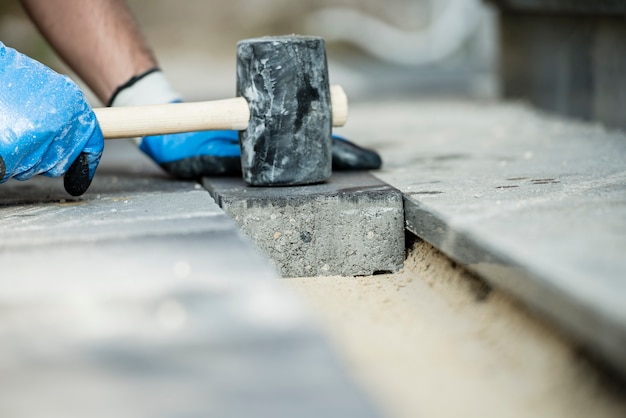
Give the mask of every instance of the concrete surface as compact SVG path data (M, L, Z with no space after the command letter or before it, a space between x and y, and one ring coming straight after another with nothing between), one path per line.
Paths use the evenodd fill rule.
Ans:
M61 181L45 179L1 185L3 291L0 300L5 320L0 331L3 349L0 359L2 415L19 416L43 410L96 415L165 415L187 404L190 416L208 411L227 416L245 415L253 407L255 414L302 415L302 409L318 415L368 416L376 413L349 377L355 372L374 402L381 401L387 416L404 407L408 418L422 411L440 415L453 411L504 412L513 404L520 415L583 416L585 411L608 417L623 415L623 395L607 386L600 371L585 362L570 339L552 335L563 326L614 367L618 360L603 344L618 341L623 324L617 300L622 292L620 258L623 219L619 189L623 170L623 134L537 114L520 105L446 101L365 103L353 106L350 123L340 133L381 151L386 165L376 175L405 194L410 228L487 278L491 284L515 295L535 309L553 306L561 310L547 313L554 324L535 334L536 320L517 321L509 309L480 310L496 293L463 277L455 279L460 287L477 287L467 296L476 300L469 311L445 293L451 278L427 257L419 269L407 265L401 275L354 278L301 279L300 288L324 293L320 310L331 319L323 324L335 337L330 348L303 307L274 280L277 274L198 185L171 181L122 142L114 159L110 153L87 197L70 200L61 189ZM495 271L510 272L500 257L505 250L524 274L511 282ZM566 322L572 313L586 327L597 325L596 335L578 335ZM351 339L351 351L336 351L338 336ZM495 258L467 258L475 248ZM580 203L583 198L596 203L590 208ZM509 402L494 404L494 394ZM343 361L358 366L345 371ZM540 222L536 229L525 221Z
M380 272L396 272L402 267L405 253L402 197L399 191L366 173L335 172L328 182L314 185L290 187L249 187L240 178L204 178L204 184L217 202L240 226L277 268L283 277L300 277L338 275L369 275Z
M623 298L626 288L626 135L602 127L549 116L517 104L494 104L474 102L431 101L427 102L386 102L353 107L350 124L342 133L380 150L388 164L376 176L403 192L408 229L496 285L515 295L568 331L585 347L626 375L626 305Z
M7 291L23 282L11 296L13 306L3 300L10 298L3 291L2 314L15 313L11 322L18 331L3 331L8 361L2 362L0 405L10 405L13 409L1 415L18 416L16 407L44 410L49 417L53 408L71 407L77 400L86 399L86 408L91 408L83 415L94 415L102 408L104 414L108 412L102 405L117 406L137 416L136 409L145 406L142 396L150 396L149 402L159 401L156 405L165 416L186 376L207 376L203 355L198 368L195 362L192 369L203 369L202 375L191 372L176 374L181 377L171 387L157 379L153 392L146 372L144 381L130 375L146 363L120 361L115 364L137 364L135 369L109 367L110 363L103 360L106 356L73 355L79 353L96 352L87 350L94 346L101 347L101 353L106 343L118 347L110 351L125 352L115 359L132 357L132 348L124 344L130 341L123 324L136 324L142 316L149 320L156 320L159 328L167 331L180 327L181 322L188 323L190 317L195 324L197 316L210 321L210 315L199 314L188 306L187 299L168 292L169 281L156 285L149 278L133 275L133 283L138 283L136 294L112 298L110 306L100 302L89 277L124 277L127 272L145 269L146 273L157 277L170 275L174 277L195 275L199 269L189 267L196 265L196 258L207 257L207 251L195 252L191 265L186 250L190 237L176 239L163 230L156 239L172 238L168 250L176 249L169 259L160 245L151 244L155 238L147 231L168 223L161 217L151 222L132 217L124 224L129 229L136 228L135 223L145 223L145 229L131 234L134 238L126 240L123 234L109 233L110 242L90 242L88 237L80 235L80 225L69 223L69 216L57 227L54 240L37 230L45 227L36 220L48 210L58 212L60 220L70 209L78 212L81 201L68 200L58 187L48 187L51 183L46 181L46 186L35 186L38 183L21 184L18 193L10 184L0 185L0 191L15 196L1 205L1 212L19 206L19 210L5 212L14 218L3 226L16 243L15 249L5 246L2 250L2 264L12 268L11 275L1 275ZM403 193L417 192L412 199L427 208L433 220L446 220L445 228L456 228L456 222L461 219L461 227L466 228L469 217L464 218L458 212L463 212L468 202L484 197L473 190L485 186L485 198L491 200L491 206L483 206L485 219L496 215L490 210L505 205L501 213L510 212L520 215L513 222L523 222L526 214L521 203L516 210L515 199L509 201L504 197L517 186L536 190L538 199L546 190L541 187L563 188L564 194L547 194L552 197L555 209L564 214L563 223L570 222L571 228L562 228L562 237L555 234L549 223L544 241L543 234L531 230L528 240L520 226L522 240L517 246L530 252L541 250L555 253L558 260L561 243L565 243L563 253L579 245L589 253L583 251L577 261L592 267L615 262L613 259L602 260L603 248L612 253L609 245L621 246L618 237L622 235L623 218L618 216L615 224L601 231L596 227L603 211L615 214L613 209L621 204L618 188L616 200L598 199L595 207L599 215L588 225L584 216L577 216L576 211L566 206L556 206L561 199L566 201L579 190L582 193L598 191L584 181L592 177L597 170L604 173L601 162L608 157L614 168L615 159L624 156L623 149L609 155L602 153L599 164L577 174L580 187L568 182L577 176L568 177L567 184L558 175L568 173L560 171L558 165L546 170L550 176L520 178L525 176L507 177L506 169L496 178L482 177L495 167L532 161L538 154L533 148L524 149L522 155L515 154L516 160L510 160L510 154L496 145L511 140L513 150L520 151L527 140L530 144L541 144L543 138L561 136L558 141L544 144L552 155L567 151L570 145L584 153L590 149L578 145L585 137L606 138L600 127L591 127L601 134L584 134L568 144L567 139L570 135L564 126L569 124L550 118L552 122L544 125L542 116L532 115L521 105L493 105L479 102L431 101L415 102L416 97L451 96L489 97L493 95L493 78L490 71L461 73L445 65L436 65L431 68L398 67L364 59L341 48L331 55L331 81L346 85L350 99L371 100L353 108L349 124L342 132L359 142L379 149L387 162L383 170L376 175L392 184L404 187ZM501 411L500 417L513 410L521 415L576 416L575 412L580 411L579 416L624 416L623 409L616 408L605 398L613 391L605 386L595 367L570 367L579 356L572 342L565 338L561 350L550 351L552 338L527 338L537 322L519 323L514 319L509 322L510 312L498 310L492 315L482 316L479 307L475 316L445 298L433 304L423 302L436 300L448 283L449 276L433 270L435 264L427 258L421 268L409 272L409 276L384 276L345 278L339 283L335 278L301 279L302 286L324 293L330 303L319 305L322 313L328 313L330 330L334 324L345 338L352 335L350 332L367 336L363 338L354 338L354 346L369 351L362 359L352 352L354 364L367 365L373 369L370 382L378 382L372 391L404 393L406 398L390 398L395 407L410 398L409 411L405 416L413 417L419 411L444 413L448 408L468 416L468 411ZM229 33L234 40L248 36L241 32L242 27L232 24L234 15L196 13L196 9L161 1L159 6L142 8L157 17L139 17L146 27L164 67L174 83L190 100L228 97L234 92L234 59L223 60L214 57L218 48L234 56L234 42L203 35L204 28L215 28L216 34L234 28L236 35ZM128 165L122 157L121 162L109 162L108 168L99 174L107 177L96 184L101 193L91 194L85 198L89 204L97 205L102 224L79 218L102 234L116 230L114 221L107 224L107 208L112 215L124 208L124 201L132 202L138 189L164 194L166 201L159 202L173 208L176 194L167 191L181 186L142 164L138 169L140 179L128 180ZM245 238L225 232L211 237L212 242L220 242L206 247L216 256L208 261L220 267L236 269L222 277L217 275L201 282L211 289L222 287L231 277L235 284L241 271L254 266L255 275L270 278L277 275L262 260L260 268L255 251L246 246L246 263L221 247L230 248ZM218 399L212 406L218 408L230 398L224 394L231 389L234 394L243 372L237 367L240 363L224 355L228 375L236 377L210 384L211 399ZM450 172L447 182L467 185L467 189L450 187L462 201L456 207L455 218L439 212L433 206L441 194L437 183L428 182L441 181L438 177ZM588 285L592 310L600 299L598 295L612 288L618 295L621 291L619 279L595 282L587 276L586 281L579 281L575 271L567 271L560 277ZM15 41L29 41L28 33L33 29L23 21L3 20L3 39L13 34ZM43 286L49 281L30 277L25 272L46 273L57 285L62 275L68 275L67 259L83 269L61 287ZM542 279L536 294L524 295L522 300L534 308L533 295L548 304L543 295L553 291L550 282ZM579 313L585 302L579 294L572 298L568 288L577 288L569 283L561 283L557 289L561 295L571 299ZM261 298L262 309L254 309L244 316L249 319L258 316L260 312L282 305L273 298ZM172 366L174 357L161 351L149 359L159 359L159 365L168 372L179 371ZM185 401L209 403L207 393L197 394L190 383L180 396L189 396ZM402 292L403 289L412 289L408 280L423 279L434 292ZM20 255L30 234L42 243L35 254ZM234 351L233 346L203 343L202 347L216 347L210 357ZM61 308L44 304L48 294L55 290L63 302ZM155 252L149 263L134 263L140 246L146 252ZM292 308L282 308L272 319L279 322L295 316ZM46 49L39 38L22 48L26 53ZM95 332L102 324L104 330L112 334L113 338L98 335L90 339L82 335L82 332ZM587 246L584 231L598 234L600 246ZM178 352L197 354L193 344L172 344ZM508 246L512 237L505 221L504 230L487 229L506 239ZM568 312L555 313L550 317L558 325L567 322ZM121 318L107 331L105 319L120 311ZM398 9L389 7L389 3L371 2L379 13ZM600 340L596 344L588 333L583 339L589 348L605 344ZM199 219L177 220L180 227L201 223ZM139 343L156 348L155 340L141 336ZM415 343L423 343L432 356L422 356ZM385 389L386 377L401 385L406 391L395 390L398 386L390 385ZM34 341L37 333L31 332L32 328L42 332L41 335L58 337ZM65 226L77 240L63 242ZM203 245L211 231L202 230L198 239ZM33 391L33 387L59 390L46 397L43 390ZM220 299L230 300L231 288L220 292ZM383 95L388 100L395 97L408 97L401 102L380 101ZM31 226L19 231L16 222L31 222ZM186 191L187 198L201 196L190 187ZM488 354L501 354L499 359L509 363L508 368ZM207 2L192 2L212 10L216 6ZM67 355L66 348L75 341L77 349ZM270 408L256 397L254 407ZM97 259L98 269L87 264L89 259ZM376 289L369 293L363 291L365 285L370 284ZM502 334L488 331L494 328L510 330ZM491 379L487 386L490 390L481 390L484 379ZM164 299L150 296L149 291L165 295ZM371 319L363 322L348 322L350 318ZM562 227L559 214L550 218ZM201 211L194 218L212 218ZM606 147L602 139L593 143L600 148ZM453 338L448 338L446 332L459 330ZM594 211L589 207L577 214L584 215ZM508 399L510 402L496 405L494 400ZM549 254L540 254L539 261L551 258ZM133 291L124 280L124 293ZM518 177L517 184L501 181ZM37 188L44 187L46 196L42 198ZM486 348L487 356L482 357L476 352ZM623 393L617 393L617 403L623 402ZM623 319L618 316L618 323L609 326L623 326ZM23 199L31 190L38 196ZM199 304L203 308L209 305L204 297ZM534 285L533 278L518 283ZM239 4L232 3L232 10L242 10ZM477 226L483 222L475 212L470 213L477 218ZM46 269L42 263L56 266L54 270ZM333 284L331 287L318 286L323 281ZM70 381L66 386L60 378L67 376ZM556 327L548 327L545 333L550 335ZM55 228L52 217L46 228ZM67 394L64 390L76 388L76 393ZM508 382L509 392L504 391L503 381ZM390 352L380 349L385 344L391 348ZM470 372L479 368L483 372L477 375ZM556 306L567 307L558 298ZM465 170L453 169L458 162ZM453 242L459 243L458 236L451 235ZM113 282L115 293L122 288ZM420 377L426 377L421 385L416 383ZM453 408L452 399L458 402L458 409ZM531 213L536 199L530 199ZM532 352L530 346L538 348L539 354ZM258 371L259 375L271 373L268 370ZM302 368L291 372L306 374ZM625 276L617 263L620 278ZM102 247L109 255L99 255ZM261 293L275 295L273 285L271 291ZM394 376L396 370L402 370L401 376ZM73 367L83 371L69 373ZM292 1L289 8L300 7ZM603 313L598 320L607 322ZM148 206L148 196L141 200ZM615 336L608 335L609 340L615 342ZM223 216L224 225L231 222ZM123 417L125 411L114 411ZM546 407L547 400L556 402ZM220 320L211 326L220 327ZM558 265L557 270L570 267ZM402 12L400 16L415 16ZM615 299L609 297L609 307ZM235 318L238 312L228 312ZM255 9L245 11L254 15ZM274 366L276 359L267 363ZM468 331L474 335L468 340ZM143 371L157 370L146 367ZM215 20L207 24L208 17ZM312 385L324 389L325 385ZM30 213L36 216L19 216ZM120 309L125 304L131 308ZM98 311L92 315L84 312ZM92 400L104 400L103 402L90 402ZM444 354L444 361L437 355ZM482 143L486 148L477 148ZM191 13L196 24L189 17Z
M15 417L58 417L79 416L102 417L201 417L377 416L376 411L349 376L297 297L280 287L276 272L198 184L170 180L127 142L107 143L104 160L90 191L82 198L69 198L62 189L62 180L39 178L25 183L11 182L0 186L0 313L0 416Z

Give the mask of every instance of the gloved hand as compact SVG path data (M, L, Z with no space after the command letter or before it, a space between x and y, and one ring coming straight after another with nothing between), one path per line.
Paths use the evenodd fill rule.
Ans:
M74 196L82 195L89 186L94 175L104 147L102 134L94 114L78 86L67 77L57 73L40 63L0 43L0 183L12 178L26 180L38 174L50 177L57 177L65 174L64 184L67 192Z
M144 137L139 146L142 151L148 155L172 176L183 179L192 179L204 176L241 176L240 149L238 135L238 131L226 130L228 131L212 131L152 136ZM374 151L362 148L340 136L334 135L332 146L332 164L333 170L359 170L378 169L382 163L380 156Z
M172 176L183 179L194 179L203 176L241 176L240 147L237 131L225 130L149 136L138 140L139 148ZM117 90L109 104L115 106L155 104L180 101L180 97L171 87L159 69L152 69L146 73L132 79ZM332 154L333 170L366 170L379 168L382 163L380 156L374 151L362 148L339 136L333 135Z

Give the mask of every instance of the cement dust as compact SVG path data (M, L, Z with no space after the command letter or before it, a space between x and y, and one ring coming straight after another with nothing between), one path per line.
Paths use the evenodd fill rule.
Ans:
M587 361L567 340L498 291L491 289L424 242L416 242L411 249L403 270L398 274L367 277L325 277L286 279L286 283L311 304L321 326L325 330L351 372L387 416L397 418L430 417L626 417L626 395Z

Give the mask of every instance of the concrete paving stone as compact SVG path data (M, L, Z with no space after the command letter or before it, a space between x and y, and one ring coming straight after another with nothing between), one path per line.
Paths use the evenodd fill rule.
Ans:
M204 178L204 184L219 205L240 225L242 229L270 259L283 277L301 277L337 275L369 275L379 272L396 272L402 267L405 255L402 196L399 191L364 172L335 172L327 182L313 185L290 187L248 187L240 178Z
M19 277L3 275L0 305L4 320L0 329L2 352L0 359L0 416L38 416L44 412L49 416L223 416L227 417L262 416L375 416L367 402L348 377L300 304L264 276L263 266L248 259L242 264L240 257L246 255L229 234L215 234L210 241L204 233L194 237L170 236L167 243L153 237L91 244L66 244L45 250L54 261L28 269L33 254L4 252L0 263L13 272L17 266L29 272ZM150 258L134 256L142 251L150 254Z
M178 417L182 416L259 417L378 416L374 407L347 374L300 301L282 287L276 271L199 184L170 180L126 142L108 143L103 162L90 191L80 199L66 196L60 179L38 178L25 183L9 182L0 186L0 313L0 416Z
M424 103L391 103L353 107L352 122L355 129L345 133L372 146L386 138L380 147L388 165L376 175L404 193L407 228L496 285L507 290L569 331L584 346L626 375L626 182L626 134L601 127L549 116L520 105L444 101Z

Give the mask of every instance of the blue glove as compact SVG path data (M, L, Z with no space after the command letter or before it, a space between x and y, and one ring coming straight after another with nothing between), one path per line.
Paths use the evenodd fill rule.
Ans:
M372 150L361 147L346 139L338 135L332 135L332 169L337 171L360 170L370 170L379 169L382 164L382 160L379 154Z
M150 157L172 176L183 179L193 179L203 176L241 176L240 150L238 132L229 130L227 131L211 131L144 137L140 144L140 149ZM360 170L379 169L382 163L380 156L374 151L362 148L340 136L334 135L332 146L332 162L333 170Z
M12 178L25 181L38 174L50 177L57 177L65 174L64 184L67 191L74 196L82 195L89 186L94 175L104 147L102 134L94 114L77 85L68 78L57 73L40 63L0 43L0 183Z
M241 176L240 146L237 131L209 131L153 136L144 137L139 146L142 151L149 156L166 171L172 176L182 179L194 179L204 176Z

